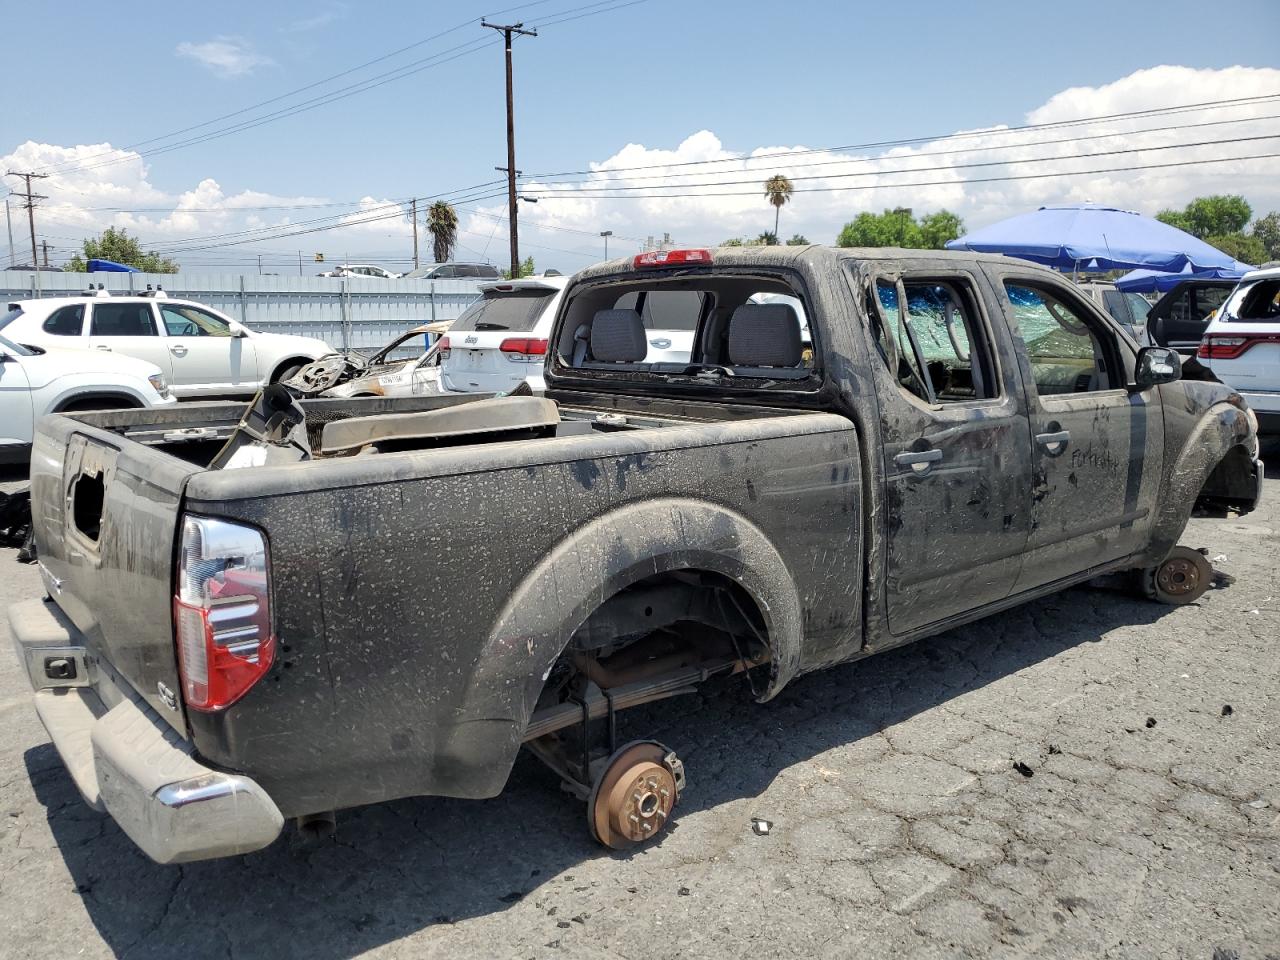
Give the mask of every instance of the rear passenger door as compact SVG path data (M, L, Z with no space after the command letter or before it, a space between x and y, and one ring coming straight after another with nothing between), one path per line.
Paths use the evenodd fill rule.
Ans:
M1044 275L1000 267L993 270L1008 324L1020 348L1019 361L1027 384L1033 440L1033 492L1030 536L1016 591L1036 588L1138 551L1147 542L1162 471L1164 452L1163 416L1156 388L1130 391L1135 352L1106 318L1068 284Z
M985 307L979 278L965 271L942 272L932 269L870 276L865 292L867 310L881 364L873 363L884 451L887 585L886 602L889 632L897 637L1006 597L1015 584L1029 527L1030 443L1026 403L1011 346Z
M160 368L167 379L172 380L172 366L166 338L162 336L151 302L115 302L95 300L90 307L89 345L94 349L113 352L151 362Z

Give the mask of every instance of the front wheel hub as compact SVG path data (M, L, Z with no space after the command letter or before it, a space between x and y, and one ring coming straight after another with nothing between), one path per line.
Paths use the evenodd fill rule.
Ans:
M1151 570L1151 586L1155 599L1168 604L1181 605L1194 602L1212 585L1213 568L1201 552L1178 545L1163 562Z

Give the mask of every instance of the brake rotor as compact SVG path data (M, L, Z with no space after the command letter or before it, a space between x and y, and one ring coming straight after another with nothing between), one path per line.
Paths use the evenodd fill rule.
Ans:
M1212 566L1201 552L1187 547L1177 546L1164 561L1150 571L1150 586L1155 598L1162 602L1173 605L1187 604L1199 599L1212 584L1213 574Z
M587 807L588 823L593 837L611 849L623 849L652 839L667 825L679 794L676 774L667 758L675 756L655 741L639 741L620 748L609 760L603 773L593 787Z

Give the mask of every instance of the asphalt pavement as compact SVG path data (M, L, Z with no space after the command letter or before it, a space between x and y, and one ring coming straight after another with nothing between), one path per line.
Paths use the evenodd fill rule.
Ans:
M528 758L518 763L506 793L488 802L412 799L341 813L337 840L313 850L294 849L286 838L254 856L165 868L144 859L110 819L85 808L38 720L0 617L0 956L29 958L418 957L1077 957L1257 960L1280 955L1280 462L1274 453L1261 509L1244 519L1192 521L1182 543L1205 547L1236 583L1184 608L1167 607L1102 589L1078 588L869 660L798 679L769 705L755 705L738 682L625 714L622 735L655 737L681 751L690 781L674 826L657 844L631 853L607 853L588 839L583 806L558 791L554 777ZM0 549L0 607L41 592L36 571ZM5 474L0 489L21 486L21 477Z

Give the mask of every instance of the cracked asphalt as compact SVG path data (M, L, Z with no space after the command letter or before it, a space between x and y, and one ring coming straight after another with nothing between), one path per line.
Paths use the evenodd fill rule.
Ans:
M0 645L0 957L450 957L957 957L1280 958L1280 479L1273 450L1264 506L1246 519L1193 521L1181 542L1204 547L1237 582L1185 608L1165 607L1101 589L1075 589L911 646L798 680L767 706L753 704L739 681L623 715L623 735L655 737L681 751L690 782L673 827L660 843L630 854L608 854L588 840L583 806L558 792L553 775L524 758L502 797L482 802L418 798L342 813L336 843L298 851L285 839L260 854L179 868L155 866L138 853L111 820L84 807L37 719L6 634ZM0 607L39 592L36 570L12 563L14 550L0 550ZM767 835L753 831L753 817L771 822Z

